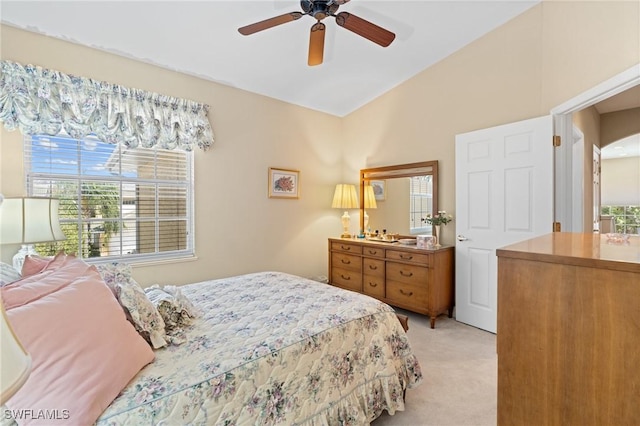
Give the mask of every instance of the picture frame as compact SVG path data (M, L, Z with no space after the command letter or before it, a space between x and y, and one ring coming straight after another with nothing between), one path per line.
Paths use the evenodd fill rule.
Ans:
M371 179L370 184L373 188L374 194L376 201L384 201L386 198L386 181L384 180L372 180Z
M270 198L299 199L299 183L300 171L298 170L269 167L268 184L268 197Z

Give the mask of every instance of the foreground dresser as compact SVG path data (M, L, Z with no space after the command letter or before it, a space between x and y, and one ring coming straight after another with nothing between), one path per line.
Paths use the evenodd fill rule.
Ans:
M497 250L498 262L498 313L497 336L498 370L498 425L631 425L640 423L640 237L631 237L629 244L610 244L605 237L597 234L554 233Z
M375 242L358 239L329 239L329 282L333 285L366 294L394 306L430 316L430 327L434 329L436 317L446 312L451 318L454 305L454 247L446 247L436 250L419 249L414 246L405 246L398 243Z

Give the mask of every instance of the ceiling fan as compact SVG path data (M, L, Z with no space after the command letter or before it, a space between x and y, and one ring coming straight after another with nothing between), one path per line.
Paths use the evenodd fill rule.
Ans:
M337 24L383 47L388 47L395 38L395 34L364 19L347 12L336 13L339 7L350 0L301 0L300 4L303 12L291 12L251 24L237 29L243 35L248 35L286 23L300 19L304 15L312 16L318 21L311 26L308 59L308 65L312 66L321 64L323 59L325 32L325 25L321 21L328 16L334 17Z

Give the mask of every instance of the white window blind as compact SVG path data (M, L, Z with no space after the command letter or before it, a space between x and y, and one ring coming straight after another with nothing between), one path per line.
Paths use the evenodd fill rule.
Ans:
M83 258L95 258L114 260L126 257L128 261L193 255L193 173L193 152L152 148L131 148L116 144L108 144L92 138L78 140L63 136L26 136L25 141L25 169L28 195L60 198L60 221L67 240L54 245L40 244L36 249L42 254L52 254L63 247L67 253L76 253Z

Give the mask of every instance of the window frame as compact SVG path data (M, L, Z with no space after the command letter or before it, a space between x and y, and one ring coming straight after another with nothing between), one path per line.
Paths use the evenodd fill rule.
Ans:
M94 181L111 182L118 185L119 213L118 218L113 218L121 224L131 220L124 217L123 206L127 204L123 191L123 184L137 184L156 185L153 200L155 207L155 213L153 219L140 220L136 216L136 222L151 221L155 224L154 229L154 253L133 253L123 254L123 240L120 240L120 254L116 255L89 257L83 257L80 250L80 257L88 263L126 262L131 263L150 263L195 258L195 185L194 174L195 156L193 151L180 151L186 155L185 165L186 169L186 175L184 180L180 180L185 185L176 185L176 180L140 178L120 173L116 176L99 176L88 174L83 174L79 168L76 174L60 174L32 171L32 147L38 137L51 137L47 135L25 135L23 139L23 174L26 193L30 196L43 196L35 192L34 181L38 179L56 181L73 181L77 183L79 188L82 181ZM161 221L176 220L176 218L162 216L160 212L158 186L163 184L178 187L183 186L186 190L185 204L186 210L186 240L184 249L165 251L158 251L161 237L159 225ZM97 143L109 145L92 135L86 137L82 139L75 139L63 132L53 137L77 141L79 150L83 142ZM78 229L92 221L104 219L78 218ZM81 249L83 232L79 231L77 248ZM65 219L61 216L61 222L73 223L73 219ZM154 156L154 168L158 167L158 157ZM129 147L118 146L121 150L120 155ZM174 150L162 150L168 152Z

